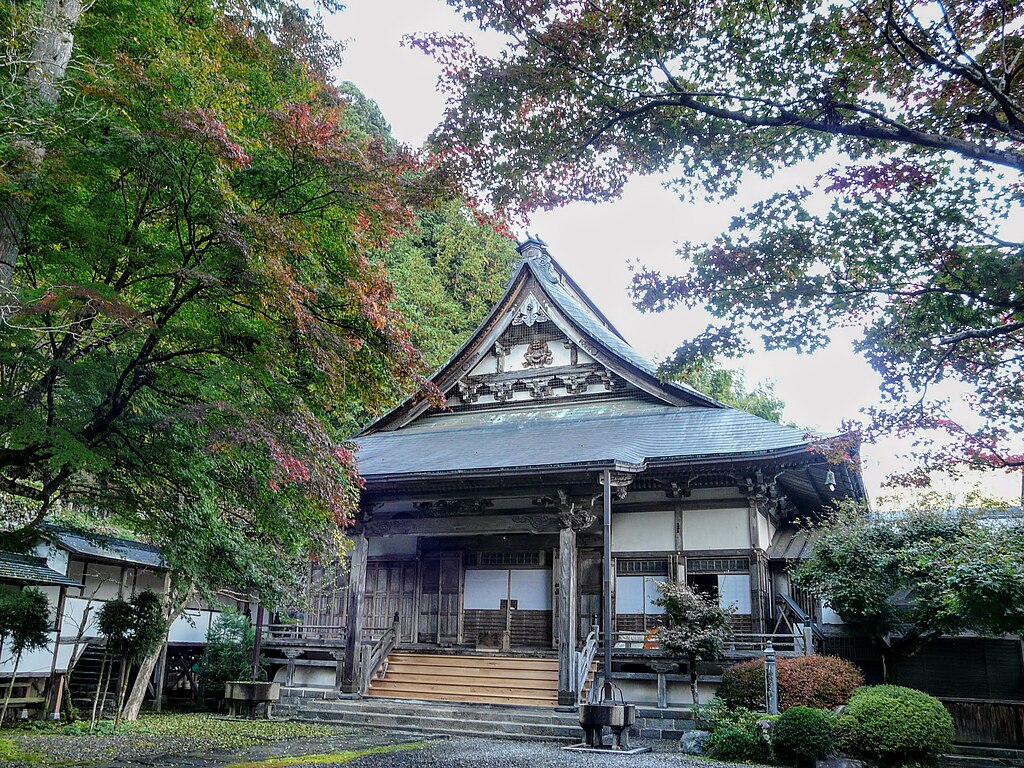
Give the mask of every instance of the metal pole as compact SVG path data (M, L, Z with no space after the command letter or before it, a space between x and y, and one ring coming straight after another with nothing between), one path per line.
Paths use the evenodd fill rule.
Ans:
M612 698L612 643L611 556L611 490L610 469L603 469L603 586L604 606L603 615L604 653L604 674L605 678L604 697L607 701Z

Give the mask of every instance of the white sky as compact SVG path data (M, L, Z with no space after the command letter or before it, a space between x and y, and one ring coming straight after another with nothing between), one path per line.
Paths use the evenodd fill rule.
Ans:
M548 242L551 252L640 353L657 360L672 352L680 341L704 329L708 319L701 313L681 310L656 315L643 315L631 305L627 292L630 276L626 263L637 260L670 273L679 271L676 242L709 240L722 231L741 206L798 183L812 184L822 169L793 169L768 182L756 178L745 184L738 199L724 204L685 203L661 185L663 178L634 178L620 201L600 205L578 204L534 215L528 228ZM328 32L348 45L338 78L354 82L366 95L376 100L399 141L419 147L441 117L445 100L435 89L439 68L422 53L400 46L405 34L432 31L459 31L480 38L479 31L467 24L442 0L349 0L346 10L325 19ZM831 346L810 356L786 352L755 353L735 366L744 369L748 386L762 380L773 380L777 394L785 401L784 419L819 431L834 431L845 418L858 418L860 409L879 404L878 377L850 348L857 331L837 333ZM873 500L892 492L878 489L885 474L910 467L899 459L900 445L895 441L863 447L864 479ZM979 480L987 493L1013 499L1020 498L1020 478L1002 473L988 473ZM965 493L978 481L962 482L943 488ZM494 37L481 41L493 47Z

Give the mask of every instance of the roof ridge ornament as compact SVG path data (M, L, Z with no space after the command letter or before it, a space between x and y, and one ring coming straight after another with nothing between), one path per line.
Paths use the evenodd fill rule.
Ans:
M533 265L535 273L553 283L559 283L559 276L554 266L552 258L548 250L548 244L538 235L532 235L527 231L525 240L517 244L517 250L522 258L514 265L513 270L517 269L520 263L528 262Z

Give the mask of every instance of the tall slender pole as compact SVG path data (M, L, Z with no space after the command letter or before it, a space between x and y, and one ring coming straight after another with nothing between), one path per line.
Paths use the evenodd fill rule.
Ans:
M264 605L260 601L257 610L255 629L255 637L252 657L251 662L251 671L252 681L256 682L259 676L262 639L264 629L263 625L264 621Z
M604 674L605 678L604 697L607 700L612 698L612 629L611 613L612 609L611 588L612 583L611 568L611 481L609 469L603 469L603 595L604 599L603 622L604 648Z

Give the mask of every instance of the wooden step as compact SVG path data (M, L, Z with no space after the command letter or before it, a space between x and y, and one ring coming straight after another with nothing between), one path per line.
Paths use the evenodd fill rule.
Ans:
M389 663L414 663L420 665L438 667L472 667L492 669L497 668L511 668L519 670L558 670L558 659L478 656L463 656L420 654L400 653L393 653L388 656Z
M480 703L499 703L499 705L515 705L521 707L558 707L558 696L539 696L517 695L513 693L470 693L463 691L425 691L412 688L383 691L375 691L371 688L370 695L382 698L408 698L420 701L470 701Z
M389 655L383 676L375 677L371 682L368 693L370 697L453 702L485 703L541 707L557 706L558 660L547 658L500 656L466 656L394 652Z
M402 669L393 669L389 668L385 674L376 676L372 682L377 683L399 681L409 684L437 684L441 682L445 685L476 685L517 687L527 689L550 690L553 685L557 685L557 679L537 679L526 677L498 677L491 675L473 674L467 671L463 671L457 674L453 673L442 676L428 674L412 673Z

